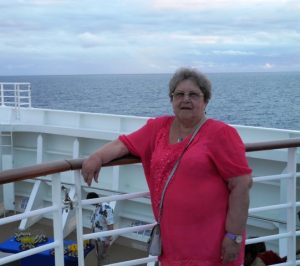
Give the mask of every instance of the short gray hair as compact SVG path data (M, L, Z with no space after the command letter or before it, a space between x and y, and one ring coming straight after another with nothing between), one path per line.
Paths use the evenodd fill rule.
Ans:
M204 99L206 103L207 102L209 101L211 97L211 83L207 77L204 74L197 70L193 68L179 68L174 74L170 80L169 83L169 96L172 102L173 96L174 95L172 95L179 83L185 80L190 80L196 84L194 85L197 85L204 95Z

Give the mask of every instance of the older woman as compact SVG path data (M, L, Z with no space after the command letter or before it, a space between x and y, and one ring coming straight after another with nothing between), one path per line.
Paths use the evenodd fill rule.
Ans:
M211 97L211 84L205 76L196 70L187 68L177 70L171 79L169 85L169 94L175 115L149 119L146 125L129 135L122 135L116 140L100 148L83 163L82 175L89 186L93 179L97 182L101 165L121 156L131 153L141 158L150 192L154 216L158 218L160 198L166 181L176 161L187 144L196 127L202 124L201 128L184 154L174 175L166 191L164 199L164 207L160 219L162 239L162 254L159 258L161 265L165 266L184 265L211 266L224 265L239 266L243 264L245 229L248 212L249 198L249 190L251 186L251 170L248 166L245 155L245 147L235 129L225 123L212 119L207 119L205 115L205 109Z

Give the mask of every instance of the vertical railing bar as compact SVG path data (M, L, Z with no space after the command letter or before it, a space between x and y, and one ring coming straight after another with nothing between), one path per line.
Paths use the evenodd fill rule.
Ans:
M292 263L294 266L296 262L296 152L297 148L289 148L288 151L288 162L287 166L288 174L289 172L292 176L287 182L288 197L287 198L288 202L290 202L292 206L291 207L287 209L287 231L291 233L292 235L287 240L287 261Z
M1 106L5 106L4 99L4 85L5 84L1 83Z
M18 112L19 110L21 105L21 101L20 88L20 84L17 84L17 102Z
M82 198L81 187L81 178L80 171L78 170L74 172L75 178L75 197L77 202L76 207L76 227L77 237L78 257L78 265L80 266L84 266L84 256L83 237L83 226L82 211L81 196Z
M17 110L16 115L17 113L17 117L18 121L20 118L20 114L21 116L20 112L21 102L20 87L20 84L17 84Z
M52 199L53 205L57 206L57 210L53 213L53 221L54 241L60 244L55 248L55 265L58 266L63 266L64 264L64 243L63 238L62 217L62 209L61 188L61 175L59 174L54 174L52 177Z
M30 108L31 106L31 84L28 84L28 104Z
M17 102L16 104L17 100L16 97L17 99L17 94L16 89L17 91L16 86L16 84L14 84L14 103L13 103L16 110L17 106Z

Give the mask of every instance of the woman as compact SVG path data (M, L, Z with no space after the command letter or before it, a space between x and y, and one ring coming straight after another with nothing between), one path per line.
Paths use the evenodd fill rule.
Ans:
M235 129L224 123L213 119L205 119L205 109L211 97L211 85L208 79L201 73L193 69L184 68L178 70L171 79L169 85L169 94L173 109L175 115L149 119L146 125L129 135L122 135L116 140L100 148L83 163L82 175L89 186L93 179L97 182L101 165L121 156L131 153L141 158L150 192L154 216L158 217L160 197L166 180L174 165L197 126L202 123L201 128L184 154L176 171L166 191L161 219L162 254L159 258L161 265L166 266L182 265L213 266L222 265L239 266L243 264L243 257L246 220L248 215L249 195L249 190L251 186L251 170L248 166L245 156L245 147Z

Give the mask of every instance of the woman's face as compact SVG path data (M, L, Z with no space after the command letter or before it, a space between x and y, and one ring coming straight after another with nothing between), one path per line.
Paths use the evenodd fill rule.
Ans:
M176 117L180 120L184 120L196 123L204 116L205 112L206 104L207 104L204 100L204 95L200 88L192 81L187 79L180 82L174 91L172 101L173 110Z

